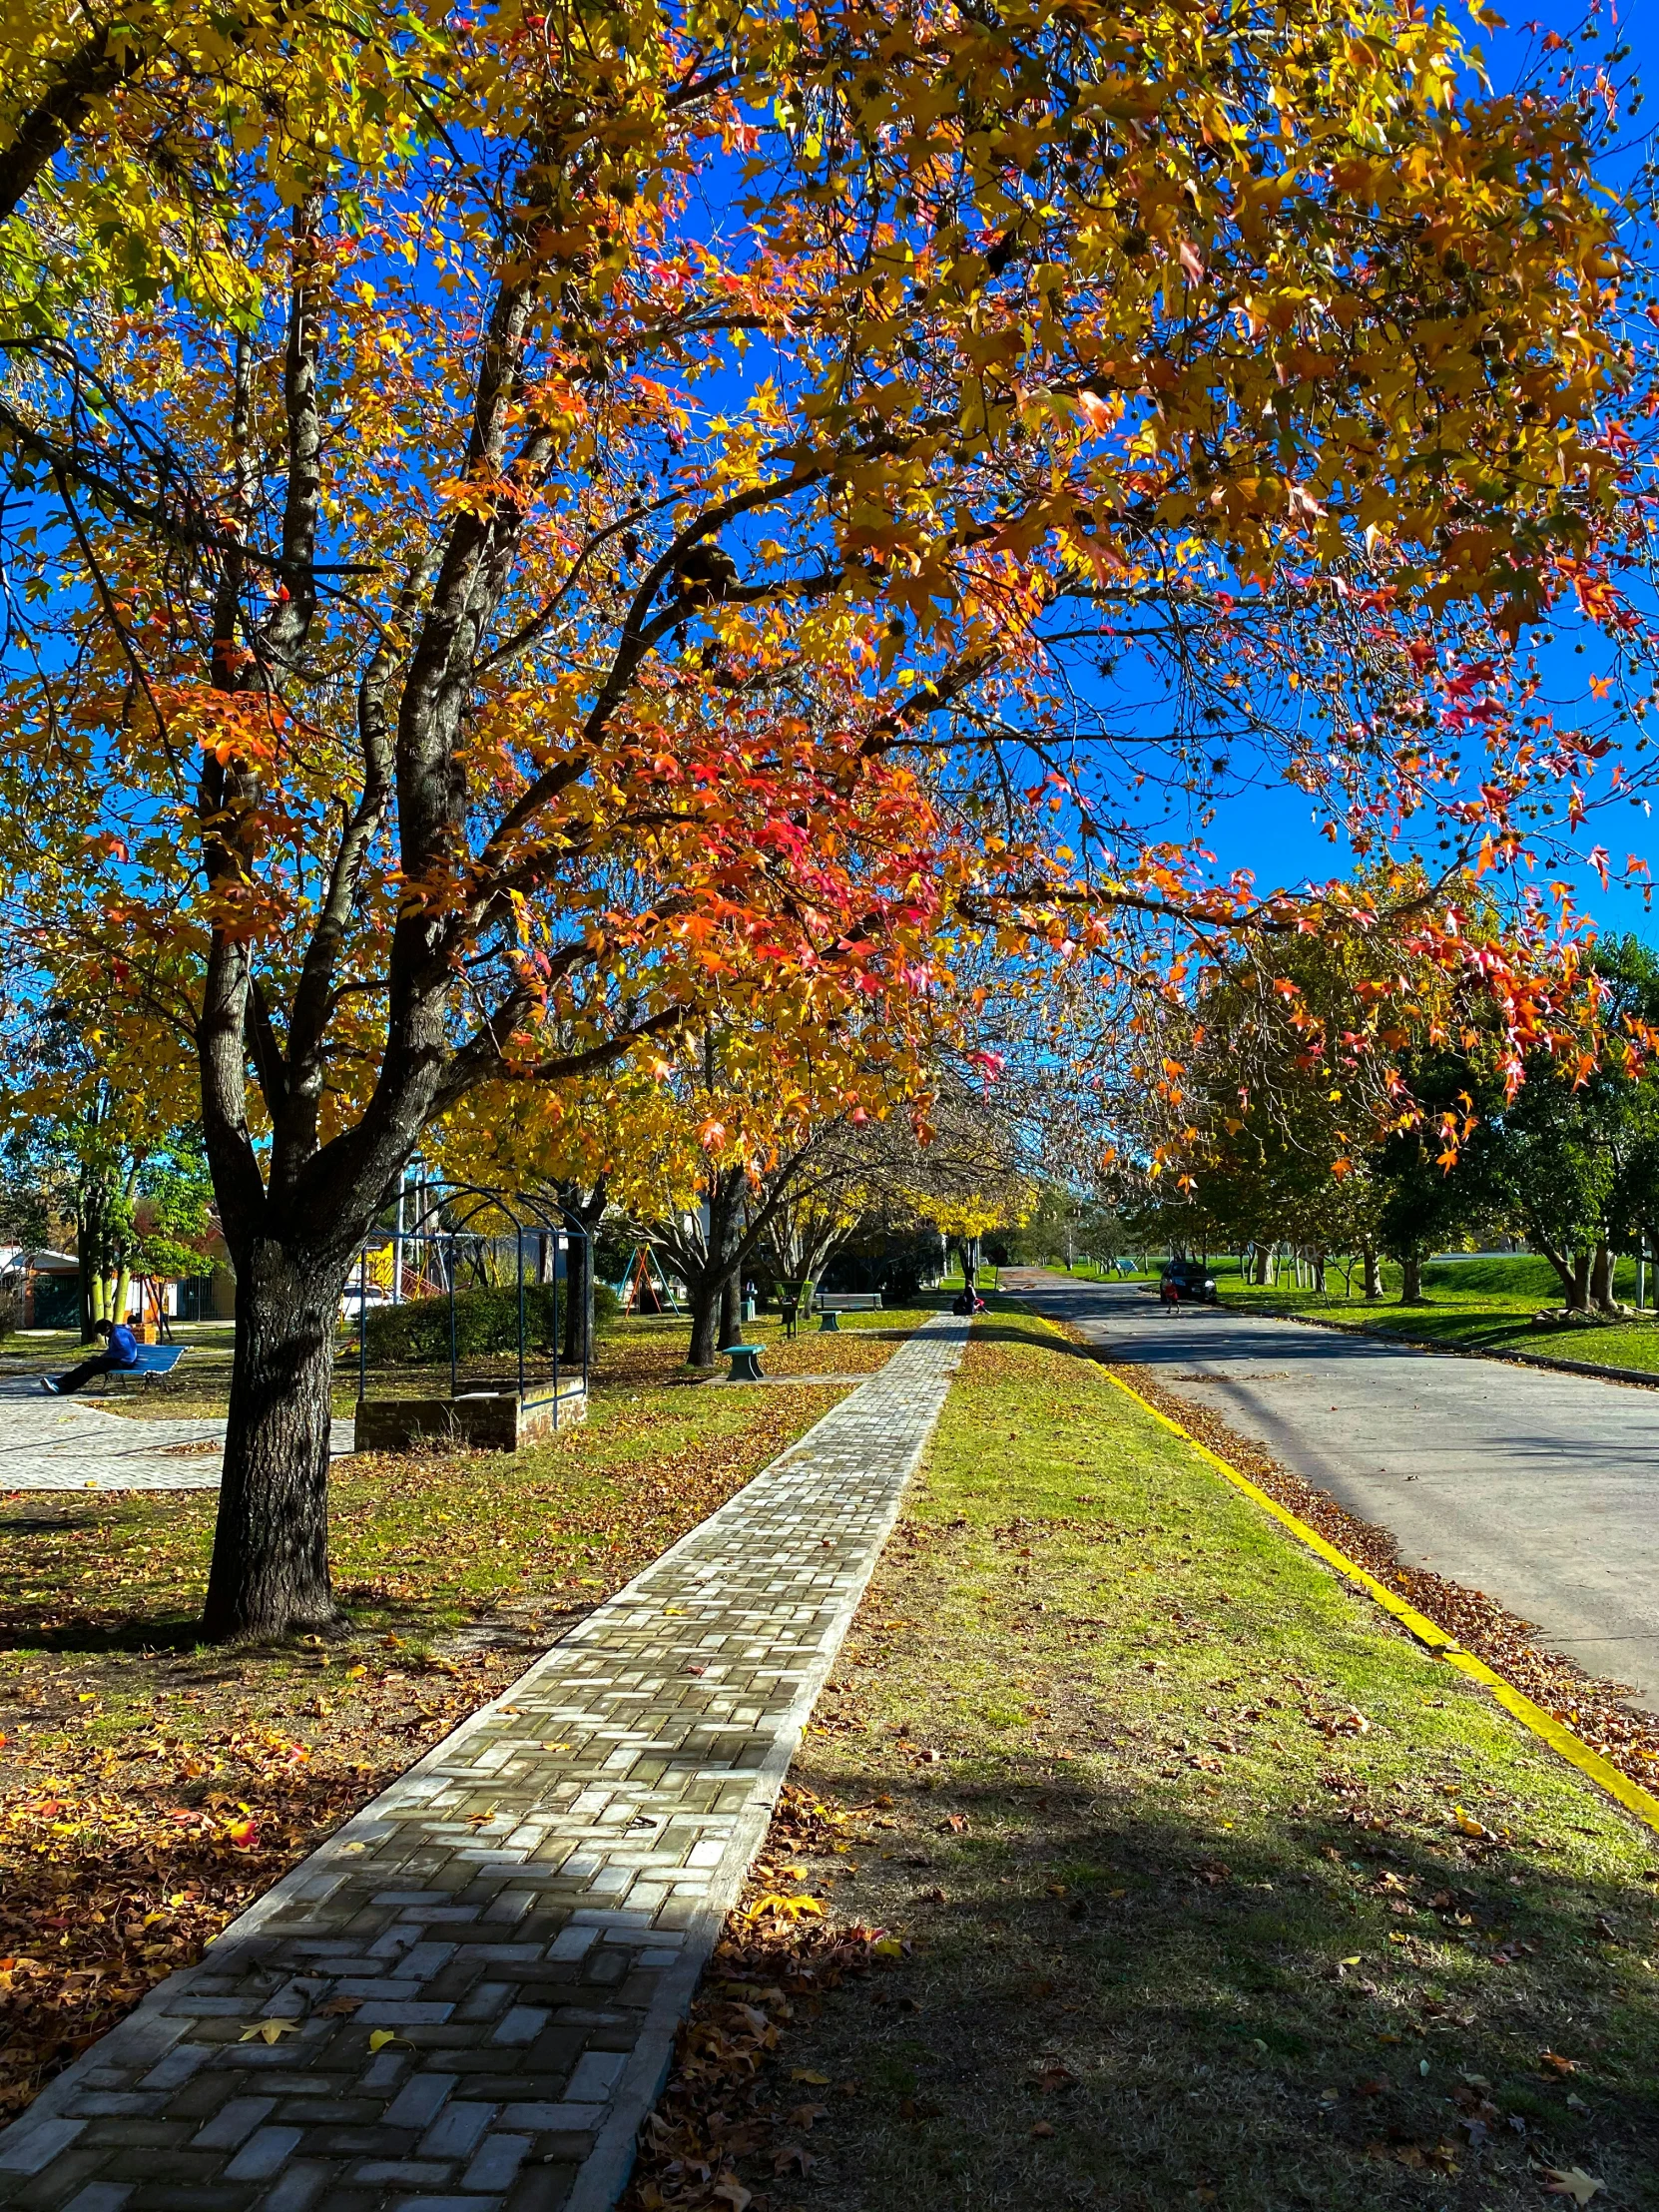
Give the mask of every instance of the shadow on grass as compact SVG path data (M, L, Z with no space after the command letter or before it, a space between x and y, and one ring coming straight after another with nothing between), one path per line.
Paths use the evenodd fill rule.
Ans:
M910 1868L910 1896L880 1910L916 1943L912 1959L878 1983L830 1996L819 2024L789 2041L789 2062L861 2080L857 2106L835 2109L823 2142L839 2212L866 2212L950 2165L950 2204L1068 2202L1167 2205L1178 2191L1225 2187L1228 2206L1417 2204L1424 2182L1462 2178L1456 2201L1497 2207L1537 2201L1539 2164L1605 2177L1611 2203L1659 2202L1659 2014L1626 1993L1627 1961L1651 1933L1652 1898L1634 1882L1562 1877L1543 1848L1479 1849L1473 1861L1372 1805L1320 1794L1275 1836L1240 1835L1115 1793L1011 1775L921 1792L889 1775ZM868 1803L869 1773L803 1777L827 1794ZM841 1909L868 1911L861 1884Z

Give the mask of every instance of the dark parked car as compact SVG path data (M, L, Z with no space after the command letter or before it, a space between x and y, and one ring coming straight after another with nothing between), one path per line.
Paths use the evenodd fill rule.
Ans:
M1217 1290L1215 1278L1204 1263L1193 1260L1171 1260L1161 1269L1160 1296L1166 1296L1173 1292L1182 1303L1217 1303Z

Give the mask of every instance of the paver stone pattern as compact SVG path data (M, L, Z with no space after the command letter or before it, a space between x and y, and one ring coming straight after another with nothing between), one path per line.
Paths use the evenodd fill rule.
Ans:
M211 1418L125 1417L81 1396L57 1397L41 1391L38 1377L0 1379L0 1492L218 1488L221 1478L225 1421ZM337 1457L354 1449L353 1422L335 1417L331 1427L330 1452Z
M675 2031L765 1829L789 1764L943 1401L969 1325L940 1316L760 1475L372 1802L227 1930L199 1965L169 1978L0 2134L0 2206L68 2212L602 2212L624 2185L638 2128L666 2076Z

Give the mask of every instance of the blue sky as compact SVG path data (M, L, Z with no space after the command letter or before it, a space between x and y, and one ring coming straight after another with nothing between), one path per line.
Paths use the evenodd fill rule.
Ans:
M1307 798L1282 787L1245 793L1227 803L1207 837L1224 866L1249 866L1262 882L1326 876L1347 866L1350 856L1315 832ZM1651 0L1627 0L1601 17L1601 37L1579 50L1586 57L1628 43L1635 54L1619 71L1635 68L1648 103L1626 127L1627 134L1614 175L1620 184L1628 183L1650 151L1649 132L1659 133L1659 7ZM1584 7L1551 0L1509 10L1498 0L1499 10L1509 15L1509 27L1482 39L1494 90L1509 89L1543 31L1573 35L1588 20ZM1558 871L1574 883L1579 902L1605 931L1632 931L1659 942L1659 897L1649 911L1639 891L1613 887L1605 892L1588 865ZM1619 864L1630 850L1648 859L1659 877L1659 799L1652 817L1622 805L1597 818L1583 847L1603 841ZM1586 699L1584 679L1597 671L1593 648L1581 658L1572 653L1572 626L1557 624L1560 640L1549 669L1555 699L1569 711L1574 698Z

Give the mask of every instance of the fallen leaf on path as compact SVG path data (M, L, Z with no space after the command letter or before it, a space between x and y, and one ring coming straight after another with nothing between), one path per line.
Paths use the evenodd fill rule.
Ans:
M318 2007L316 2017L343 2017L352 2015L365 2000L361 1997L348 1995L337 1995Z
M289 2020L267 2019L244 2029L239 2041L246 2043L258 2039L269 2045L275 2045L282 2035L296 2033L296 2024Z
M403 2047L411 2047L405 2038L399 2036L391 2029L375 2029L368 2036L368 2047L371 2053L377 2053L390 2045L397 2044Z

